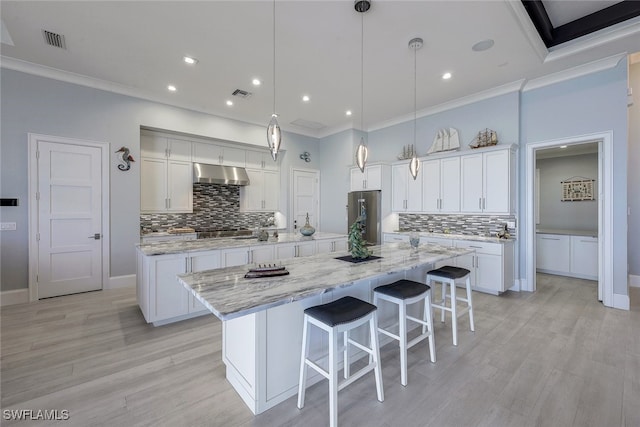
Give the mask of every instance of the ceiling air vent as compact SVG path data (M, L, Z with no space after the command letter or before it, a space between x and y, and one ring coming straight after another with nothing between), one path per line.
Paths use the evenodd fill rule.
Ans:
M42 31L45 42L47 45L67 50L65 42L64 35L59 34L42 29Z
M289 123L295 126L309 129L318 130L322 129L326 127L325 125L319 122L303 119L299 118Z
M238 89L237 89L232 92L233 97L234 96L236 96L244 99L249 98L252 94L253 93L244 90Z

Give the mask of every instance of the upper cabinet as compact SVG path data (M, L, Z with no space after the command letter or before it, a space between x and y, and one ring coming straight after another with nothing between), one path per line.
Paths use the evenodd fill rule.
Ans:
M145 213L164 212L193 212L191 146L191 142L183 141L160 136L142 134L141 139L141 212Z
M379 164L377 165L366 165L363 173L359 168L355 167L350 170L350 191L382 190L382 187L384 165Z
M410 173L408 162L407 162L392 165L392 210L395 212L420 212L422 209L422 192L423 182L420 177L414 180Z
M246 163L245 156L246 150L230 147L211 144L193 142L193 161L200 163L220 165L230 166L245 167Z
M278 161L273 161L271 154L267 151L258 151L246 150L246 167L253 169L263 169L276 171L279 167Z
M422 181L422 211L429 213L451 213L460 211L460 156L446 158L422 161L420 173Z
M243 211L267 211L271 212L279 210L280 176L279 172L275 171L258 169L247 169L247 173L250 181L249 185L240 187L240 209Z
M509 214L513 212L515 183L515 152L510 149L498 149L475 154L460 156L461 198L461 212Z

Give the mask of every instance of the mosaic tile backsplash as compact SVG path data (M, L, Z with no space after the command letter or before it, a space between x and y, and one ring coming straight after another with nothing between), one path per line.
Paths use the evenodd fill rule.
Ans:
M167 214L163 213L145 214L140 214L140 226L142 232L152 231L164 231L172 227L191 227L195 229L209 228L216 229L235 229L239 228L252 229L266 223L269 217L273 217L274 212L240 212L240 190L238 186L215 184L206 184L194 183L193 188L193 213L183 213Z
M515 223L516 219L514 215L453 215L405 214L400 213L399 216L399 227L400 231L419 231L470 235L493 236L499 231L503 230L507 221L512 221ZM512 238L516 238L516 229L510 228L508 230Z

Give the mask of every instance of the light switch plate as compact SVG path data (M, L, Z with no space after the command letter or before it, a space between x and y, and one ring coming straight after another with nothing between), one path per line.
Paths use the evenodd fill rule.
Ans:
M515 221L507 221L506 223L508 228L514 229L515 227Z
M16 226L18 225L14 222L3 222L1 223L0 224L0 230L5 231L12 231L16 230Z

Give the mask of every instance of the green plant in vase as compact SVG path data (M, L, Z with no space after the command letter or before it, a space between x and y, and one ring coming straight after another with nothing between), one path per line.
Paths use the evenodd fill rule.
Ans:
M363 226L363 221L362 217L358 217L354 223L350 227L348 235L348 240L350 245L350 249L352 258L357 259L365 259L369 257L372 253L365 245L366 243L362 236Z

